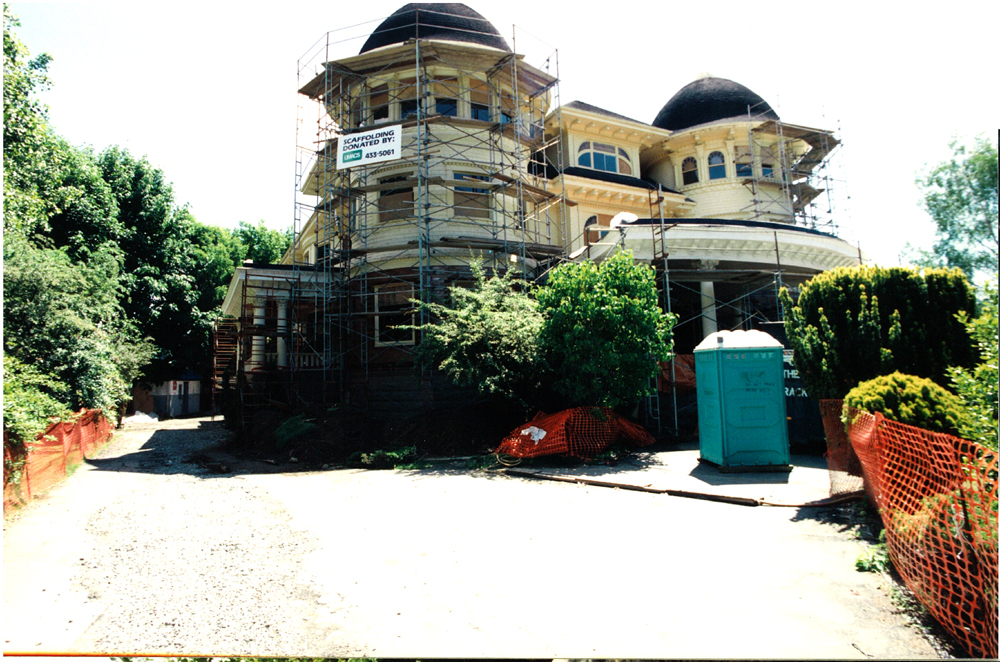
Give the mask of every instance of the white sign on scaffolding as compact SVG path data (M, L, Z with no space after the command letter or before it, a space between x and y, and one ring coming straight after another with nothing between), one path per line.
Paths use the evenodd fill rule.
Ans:
M337 152L337 168L339 169L398 159L401 157L401 125L395 125L364 132L339 136Z

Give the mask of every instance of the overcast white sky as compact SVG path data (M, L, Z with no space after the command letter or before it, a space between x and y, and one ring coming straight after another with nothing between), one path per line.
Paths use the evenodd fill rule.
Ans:
M914 179L924 166L947 158L950 138L986 134L992 141L1000 124L993 32L1000 16L1000 3L959 1L891 9L889 3L727 2L617 2L581 5L571 13L550 2L467 3L486 17L533 64L558 49L561 102L580 100L648 123L678 90L704 72L738 81L764 97L786 122L835 130L844 143L838 154L844 181L837 187L840 235L883 264L895 265L906 241L928 248L934 238L931 221L919 207ZM352 32L365 35L404 2L295 2L283 3L11 3L22 24L17 33L33 54L50 53L52 89L44 95L55 130L73 143L101 149L117 143L163 170L180 203L189 203L199 222L228 227L264 219L270 228L287 228L293 220L297 97L297 62L326 32L372 21ZM332 57L355 55L364 38L337 46Z

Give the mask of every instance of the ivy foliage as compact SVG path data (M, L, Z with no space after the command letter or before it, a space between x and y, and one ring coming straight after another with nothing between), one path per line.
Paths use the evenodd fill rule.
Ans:
M965 405L966 416L962 420L959 431L961 437L981 444L994 450L998 450L998 410L1000 406L1000 372L998 368L998 291L995 282L984 287L986 297L982 302L979 316L971 320L965 312L958 314L958 320L964 324L970 336L978 346L979 362L971 368L951 367L948 372L952 388Z
M539 338L541 348L553 374L553 388L574 405L603 406L614 408L632 406L650 392L650 381L658 372L658 362L669 360L672 348L672 329L677 317L662 312L659 306L654 271L649 266L635 263L631 252L622 250L598 266L590 261L562 264L552 271L545 286L538 289L537 296L545 320Z
M417 303L429 314L434 323L423 326L424 338L416 350L418 360L436 366L457 385L476 388L480 394L505 396L527 407L535 397L544 377L545 365L540 350L538 338L544 320L537 301L519 289L520 282L509 272L488 279L480 262L473 262L472 267L475 284L472 288L450 287L451 305L434 302Z
M914 269L857 266L839 268L817 275L802 286L797 302L793 302L786 289L781 290L781 300L786 312L786 333L795 352L795 364L811 397L839 399L860 382L897 371L930 379L943 387L949 384L948 369L953 366L970 367L976 362L975 348L957 314L975 310L975 296L971 286L961 270L929 269L922 273Z
M958 436L962 420L965 414L962 401L956 396L930 380L897 372L860 383L844 396L845 407L851 407L870 412L879 412L890 420L924 429Z

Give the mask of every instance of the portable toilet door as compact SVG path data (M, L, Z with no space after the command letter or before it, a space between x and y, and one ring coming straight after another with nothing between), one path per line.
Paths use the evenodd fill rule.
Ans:
M753 470L789 470L789 447L784 394L783 347L777 340L760 331L722 331L710 335L695 348L695 364L697 380L700 459L715 465L724 471Z

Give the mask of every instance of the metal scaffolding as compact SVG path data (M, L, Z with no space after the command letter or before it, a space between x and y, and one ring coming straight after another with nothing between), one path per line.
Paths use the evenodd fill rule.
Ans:
M299 62L300 114L297 139L294 271L311 275L311 286L298 288L294 297L297 318L309 317L312 331L295 349L313 353L321 369L324 399L335 402L359 396L379 399L383 408L392 406L394 390L407 400L433 380L413 359L428 312L413 302L447 302L449 286L465 286L472 279L470 263L479 259L488 274L510 271L531 279L563 252L566 223L561 195L551 192L552 181L533 174L532 158L559 137L545 137L544 120L550 107L559 105L557 53L547 58L545 70L532 67L515 53L450 42L414 39L356 56L334 59L331 54L344 47L339 34L331 31ZM337 169L337 142L352 134L395 125L402 127L401 159ZM422 9L414 12L417 35L420 28ZM315 121L307 124L304 115L315 111Z
M832 171L831 157L841 143L830 131L799 126L766 117L751 106L747 115L747 130L748 146L745 151L736 154L736 174L751 193L752 203L743 211L750 211L754 220L772 220L776 217L784 217L796 225L831 232L837 231L833 192L838 182Z

